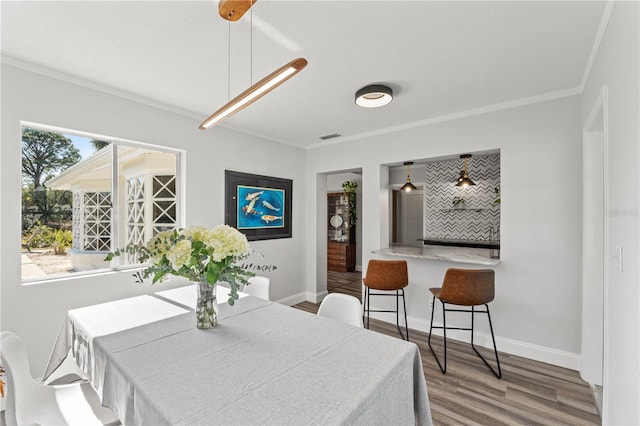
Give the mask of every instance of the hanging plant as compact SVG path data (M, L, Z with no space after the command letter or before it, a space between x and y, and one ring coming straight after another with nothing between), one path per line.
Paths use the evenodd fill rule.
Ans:
M346 181L342 183L343 190L347 195L349 199L349 213L348 211L349 218L348 222L349 226L355 226L357 221L356 202L356 190L358 186L357 182L353 181Z
M494 195L495 197L492 205L494 206L497 205L501 204L501 199L500 186L496 186L498 187L494 187Z
M452 201L453 208L460 209L464 208L466 201L463 197L454 197Z

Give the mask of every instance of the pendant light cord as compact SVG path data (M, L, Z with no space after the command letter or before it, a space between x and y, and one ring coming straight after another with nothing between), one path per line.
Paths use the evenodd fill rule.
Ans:
M228 20L228 70L228 98L227 102L231 101L230 100L230 71L231 65L230 67L231 57L231 41L230 43L231 35L231 22L232 21Z
M250 86L254 85L253 84L253 13L253 9L250 9Z

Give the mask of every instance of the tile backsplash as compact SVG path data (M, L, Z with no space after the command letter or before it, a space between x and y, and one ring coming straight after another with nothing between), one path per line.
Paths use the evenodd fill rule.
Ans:
M443 239L482 240L499 239L500 211L500 204L494 204L496 197L495 189L500 187L500 153L491 155L475 156L467 160L468 176L477 185L464 188L456 187L455 183L463 167L463 160L459 159L427 163L426 167L424 238ZM461 199L465 201L454 206L454 199Z

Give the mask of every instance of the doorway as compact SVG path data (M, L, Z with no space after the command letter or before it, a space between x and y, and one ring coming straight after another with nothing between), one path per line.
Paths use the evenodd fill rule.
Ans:
M361 224L362 212L362 170L334 172L326 174L327 211L325 220L320 225L326 229L327 247L327 292L349 294L361 300L362 258L361 252L362 230ZM354 198L350 199L343 185L347 182L356 185ZM355 209L351 215L348 209L354 199ZM355 212L355 224L351 223L351 219Z

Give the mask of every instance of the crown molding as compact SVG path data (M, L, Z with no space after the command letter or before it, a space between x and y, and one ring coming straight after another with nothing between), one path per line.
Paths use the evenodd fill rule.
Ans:
M612 13L615 6L615 0L611 0L606 3L594 41L591 50L589 57L587 61L580 86L580 91L583 92L589 77L598 52L608 25Z
M425 119L394 126L384 128L340 138L339 140L332 140L328 142L320 142L309 145L306 149L314 149L356 140L407 130L470 117L489 113L548 101L578 95L582 93L582 87L575 87L569 89L561 90L505 102L445 115Z
M46 66L29 61L16 57L3 54L0 57L0 63L9 65L13 67L83 87L111 95L156 108L183 116L191 119L201 120L203 115L198 113L170 105L142 96L94 81L75 75L53 69Z
M310 150L362 139L436 124L479 115L581 94L584 88L611 15L615 2L610 0L605 7L599 28L580 86L572 88L490 105L402 124L398 125L338 138L329 141L313 143L301 149ZM145 97L100 83L54 69L9 55L1 54L0 63L9 65L24 70L87 88L180 115L200 122L204 115L170 105ZM236 132L298 148L299 146L289 141L226 124L221 124L220 127Z
M583 93L600 46L604 37L609 21L617 0L608 0L604 8L600 22L583 75L582 79L579 86L565 90L557 91L507 102L440 116L427 119L353 135L326 142L317 142L306 147L306 149L314 149L346 142L400 131L418 127L427 126L439 123L507 109L571 96L578 95Z
M100 83L67 73L53 69L49 67L12 56L3 54L0 57L0 63L5 64L23 70L97 91L176 114L195 120L199 123L206 114L200 114L195 112L170 105L145 97ZM295 147L301 149L300 147L288 141L250 131L231 125L225 123L218 126L235 132L244 134L262 139Z

